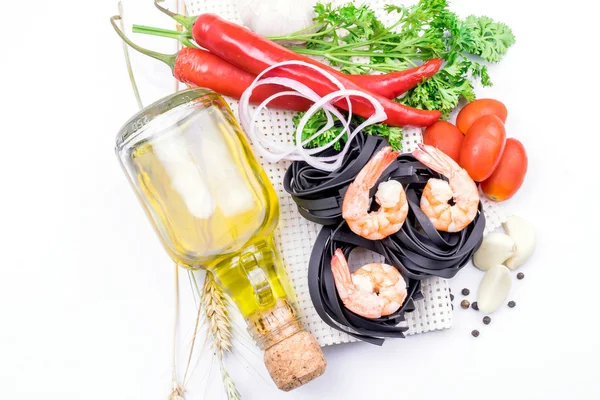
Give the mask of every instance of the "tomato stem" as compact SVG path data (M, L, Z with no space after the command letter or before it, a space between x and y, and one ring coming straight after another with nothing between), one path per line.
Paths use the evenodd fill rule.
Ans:
M175 65L177 54L169 55L152 51L141 47L136 44L128 38L124 33L118 26L115 21L119 20L122 18L118 16L113 16L110 20L113 27L122 40L126 43L131 47L141 53L165 63L173 70Z
M159 10L167 15L176 21L189 31L192 31L193 25L197 17L195 16L189 16L189 17L179 14L173 12L162 6L158 4L164 0L154 0L154 4Z

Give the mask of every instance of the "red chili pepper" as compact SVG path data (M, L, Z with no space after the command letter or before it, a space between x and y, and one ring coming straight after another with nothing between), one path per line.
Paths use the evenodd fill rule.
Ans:
M112 19L111 23L122 39L135 49L143 53L166 63L171 67L176 78L181 81L190 84L209 88L227 96L238 98L254 79L253 75L240 69L216 56L203 50L190 48L182 50L179 54L171 55L164 55L141 48L129 40L118 28ZM425 111L410 108L388 100L375 94L369 93L382 103L388 116L387 124L398 126L410 125L419 126L427 126L439 118L440 113L436 111ZM281 70L281 76L287 76L309 85L320 95L324 96L339 89L316 71L306 69L288 68ZM285 96L274 100L272 104L276 107L304 112L310 105L309 101L299 97ZM278 86L269 85L256 88L250 101L255 104L260 103L272 95L286 89ZM355 112L364 117L368 117L373 113L372 105L362 99L354 98L353 103ZM347 79L345 75L333 70L347 89L352 89L366 91ZM338 107L347 108L347 102L338 102Z
M338 71L311 58L291 51L236 24L228 23L215 15L205 14L198 17L189 17L173 13L155 2L157 8L174 19L190 31L194 31L194 24L197 19L199 25L208 24L203 28L198 25L197 30L207 28L199 40L204 44L216 41L221 37L228 41L225 45L230 50L224 49L223 53L214 50L213 45L206 48L243 69L254 74L258 74L268 67L283 61L292 60L305 61L337 74ZM395 98L415 87L425 79L430 78L441 68L442 60L438 58L430 60L420 66L402 71L378 75L357 75L343 74L355 83L370 91L391 99ZM178 40L185 46L196 47L188 38L185 33L150 27L134 25L133 32L173 38ZM234 33L230 28L237 29ZM211 26L214 22L218 26ZM223 32L227 36L220 36Z
M399 104L377 94L370 92L352 81L342 73L306 57L297 54L238 25L211 14L201 14L195 21L192 32L195 41L202 47L224 59L250 72L257 74L272 65L289 60L300 60L320 67L334 74L347 89L361 90L371 95L382 104L388 116L386 123L393 126L427 126L439 119L441 115L440 111L419 110ZM305 68L290 68L286 67L277 68L277 75L292 78L306 85L322 96L337 90L336 86L316 71ZM357 115L368 118L373 112L372 106L354 97L352 104ZM345 102L339 102L335 104L342 108L346 108ZM368 79L377 79L377 75Z
M225 96L240 99L243 93L252 83L256 77L249 73L204 50L191 48L183 48L177 55L173 70L174 77L181 82L191 85L210 89ZM313 103L307 99L296 96L281 96L268 103L277 108L296 111L306 111ZM263 85L255 88L250 99L251 104L259 104L274 94L291 89L276 85Z
M258 74L271 66L284 61L294 60L308 62L336 75L345 77L363 88L389 98L394 98L414 87L425 78L429 78L437 72L442 64L442 59L433 59L415 69L381 75L346 75L333 68L306 56L298 54L241 26L223 19L213 14L201 14L196 19L193 25L192 32L193 37L197 44L224 59L253 74Z
M254 80L256 76L206 51L194 48L184 48L178 53L173 69L174 75L180 82L213 90L223 95L238 99ZM392 99L397 97L422 81L422 77L438 70L442 62L434 59L418 67L396 73L385 74L386 80L378 83L372 79L367 82L378 91L373 90L384 97ZM276 99L270 104L276 107L296 111L306 111L312 103L305 98L290 96L283 96ZM259 104L273 94L290 89L275 85L264 85L256 88L253 92L251 99L252 104ZM362 78L368 75L348 75L349 79L361 86Z
M425 79L429 78L437 73L442 65L442 59L437 58L428 61L417 67L398 72L384 74L382 75L346 75L350 80L360 86L389 99L393 99L398 97L402 94L415 87Z
M377 94L369 92L354 83L342 75L336 77L343 85L347 90L356 90L370 95L376 99L383 107L387 115L387 119L383 122L392 126L408 126L423 127L428 126L440 118L441 114L439 111L422 110L409 107L385 98ZM313 90L319 95L323 97L340 89L335 84L318 72L308 67L300 65L285 65L268 72L265 76L269 77L273 76L289 78L304 84ZM366 118L370 117L374 112L372 104L363 98L355 97L351 97L350 101L352 105L352 112L357 115ZM334 103L337 107L348 110L348 105L346 100L341 100Z
M204 50L193 48L183 48L179 53L172 55L165 55L141 48L127 38L116 26L113 22L116 31L127 44L144 54L164 62L171 67L174 77L180 82L194 86L210 89L225 96L239 99L243 93L255 80L256 76ZM306 111L313 103L307 99L296 96L283 96L273 100L270 104L277 108L295 111ZM255 88L250 99L252 104L259 104L274 94L291 89L276 85L264 85Z

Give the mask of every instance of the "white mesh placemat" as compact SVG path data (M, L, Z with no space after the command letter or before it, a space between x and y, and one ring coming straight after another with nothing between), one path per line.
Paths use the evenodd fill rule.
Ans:
M276 240L296 295L297 307L307 328L312 332L321 346L358 341L352 337L330 327L321 320L313 307L308 290L307 271L310 254L321 226L306 220L298 213L295 204L283 187L283 178L289 162L271 163L261 160L262 165L278 193L281 207L281 214L279 226L276 232ZM422 287L424 299L417 302L415 311L406 315L409 335L450 328L452 324L452 313L448 282L439 278L424 280ZM259 121L264 133L282 142L289 142L293 136L292 112L274 110L269 113L263 112ZM197 15L201 13L213 13L233 22L241 23L237 7L238 0L186 0L187 11L189 15ZM486 233L500 226L505 218L497 205L484 199L483 204L487 221ZM422 131L418 129L404 130L404 151L412 151L422 140ZM374 0L369 3L384 23L393 22L388 20L387 15L383 10L383 5L395 2L390 0ZM350 265L360 265L371 261L370 255L356 257L352 255ZM227 98L228 102L237 116L238 101ZM331 0L335 4L343 4L349 0Z

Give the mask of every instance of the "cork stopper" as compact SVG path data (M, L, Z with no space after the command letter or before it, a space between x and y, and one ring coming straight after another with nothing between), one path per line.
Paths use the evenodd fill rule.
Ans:
M264 360L266 367L275 383L279 389L287 392L296 388L318 377L324 373L326 366L326 361L321 349L315 338L309 332L301 331L280 342L266 350L264 354Z
M261 349L265 350L264 359L266 367L275 383L280 390L289 391L302 385L323 374L326 367L326 361L321 349L316 340L309 332L305 331L292 305L286 299L278 299L275 306L268 311L255 314L247 319L249 331Z

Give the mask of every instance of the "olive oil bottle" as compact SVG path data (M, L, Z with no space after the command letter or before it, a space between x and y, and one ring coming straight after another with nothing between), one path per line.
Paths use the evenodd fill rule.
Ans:
M265 362L276 384L283 390L289 390L322 374L326 365L323 356L313 337L305 331L293 306L292 291L272 237L280 215L277 195L263 169L254 156L235 118L223 98L213 92L202 89L191 89L168 97L146 108L124 125L117 139L116 151L122 166L167 252L179 265L194 269L210 270L235 303L248 323L249 331L259 346L265 350ZM297 352L315 353L302 361ZM309 359L323 361L312 365L306 365ZM281 370L288 361L288 370ZM293 382L290 376L301 377Z

